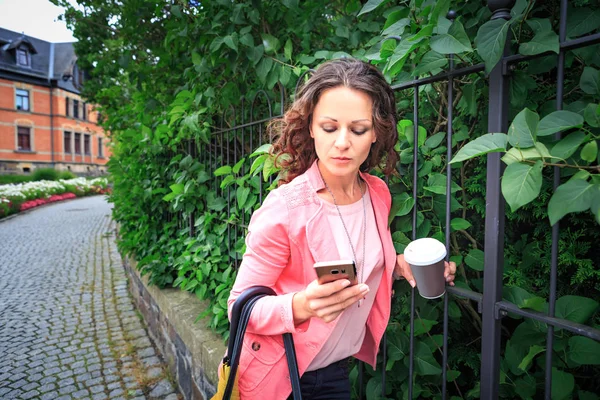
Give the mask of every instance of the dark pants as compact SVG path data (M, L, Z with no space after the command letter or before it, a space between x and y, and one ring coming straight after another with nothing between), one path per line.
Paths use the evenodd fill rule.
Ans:
M345 359L328 366L317 370L304 373L300 380L302 396L302 400L349 400L351 397L351 391L349 377L349 359ZM290 395L288 400L292 400L294 395Z

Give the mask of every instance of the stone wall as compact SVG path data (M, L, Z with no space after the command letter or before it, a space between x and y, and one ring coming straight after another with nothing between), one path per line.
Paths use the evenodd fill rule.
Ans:
M130 258L124 258L125 267L130 279L130 290L139 310L143 315L148 326L148 331L163 355L173 376L186 400L202 400L209 399L214 395L217 379L217 370L226 348L221 337L209 330L203 320L193 323L196 319L205 309L208 303L203 303L193 294L177 289L159 289L155 286L149 286L147 276L140 276L139 271L135 268L136 262Z

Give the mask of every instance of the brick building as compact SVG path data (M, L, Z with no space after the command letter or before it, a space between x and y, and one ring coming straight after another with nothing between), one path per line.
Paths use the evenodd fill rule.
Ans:
M93 106L80 97L80 89L85 75L78 68L72 43L51 43L0 28L0 174L15 173L29 173L37 168L53 167L59 170L69 170L80 175L100 175L105 173L108 156L107 139L101 127L97 125L98 113Z

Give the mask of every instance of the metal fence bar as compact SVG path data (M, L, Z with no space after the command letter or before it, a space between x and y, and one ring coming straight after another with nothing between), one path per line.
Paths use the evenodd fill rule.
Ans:
M419 86L414 87L413 110L413 126L414 130L413 145L413 197L414 203L412 219L412 240L417 239L417 209L418 181L418 131L419 121L418 117L419 105ZM414 354L414 329L415 307L415 288L411 288L410 322L409 353L409 373L408 398L413 399Z
M588 326L564 319L560 318L551 317L544 313L537 312L533 310L519 308L518 306L508 301L501 301L496 304L497 315L501 315L503 311L509 312L535 320L549 325L556 328L563 329L581 336L587 337L600 342L600 329L596 329Z
M496 303L502 300L504 238L504 200L502 196L500 183L503 171L500 153L488 153L487 158L486 209L485 219L484 272L482 323L481 365L481 390L480 395L482 399L490 400L497 399L499 388L500 353L501 343L501 320L496 318L495 307ZM492 70L489 77L489 103L488 132L506 132L508 123L509 93L509 78L503 72L503 67L500 62ZM492 19L502 18L508 20L510 16L509 10L496 8L493 12ZM508 35L503 53L507 56L510 46L510 29Z
M447 85L447 141L446 188L446 212L445 235L446 261L449 261L450 253L451 196L452 168L450 162L452 158L452 147L453 111L454 95L453 86L454 82L453 77L450 74ZM449 296L445 295L443 301L443 321L442 382L442 399L446 400L447 396L447 374L448 352L448 306ZM454 68L454 54L449 54L449 67L450 73ZM448 18L453 22L457 14L453 11L449 11Z
M550 277L550 287L548 317L554 317L555 313L557 279L558 257L558 250L560 231L559 221L552 226L551 268ZM548 328L546 343L545 400L551 400L552 388L552 363L554 336L554 328L551 324ZM565 50L560 49L558 57L557 74L557 110L561 110L563 105L564 81ZM567 1L561 0L560 13L559 38L559 42L563 42L566 38ZM555 192L560 183L560 173L559 168L555 166L553 169L553 189ZM561 133L557 132L554 136L559 141L561 137Z

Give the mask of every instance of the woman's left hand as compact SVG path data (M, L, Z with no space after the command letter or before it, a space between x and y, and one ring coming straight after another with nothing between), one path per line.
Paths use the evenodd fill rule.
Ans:
M410 265L405 261L403 254L397 255L397 260L394 272L395 276L399 279L405 278L413 288L416 286L416 282L414 279ZM456 271L456 266L455 262L445 262L444 276L447 283L451 286L455 286L454 282Z

